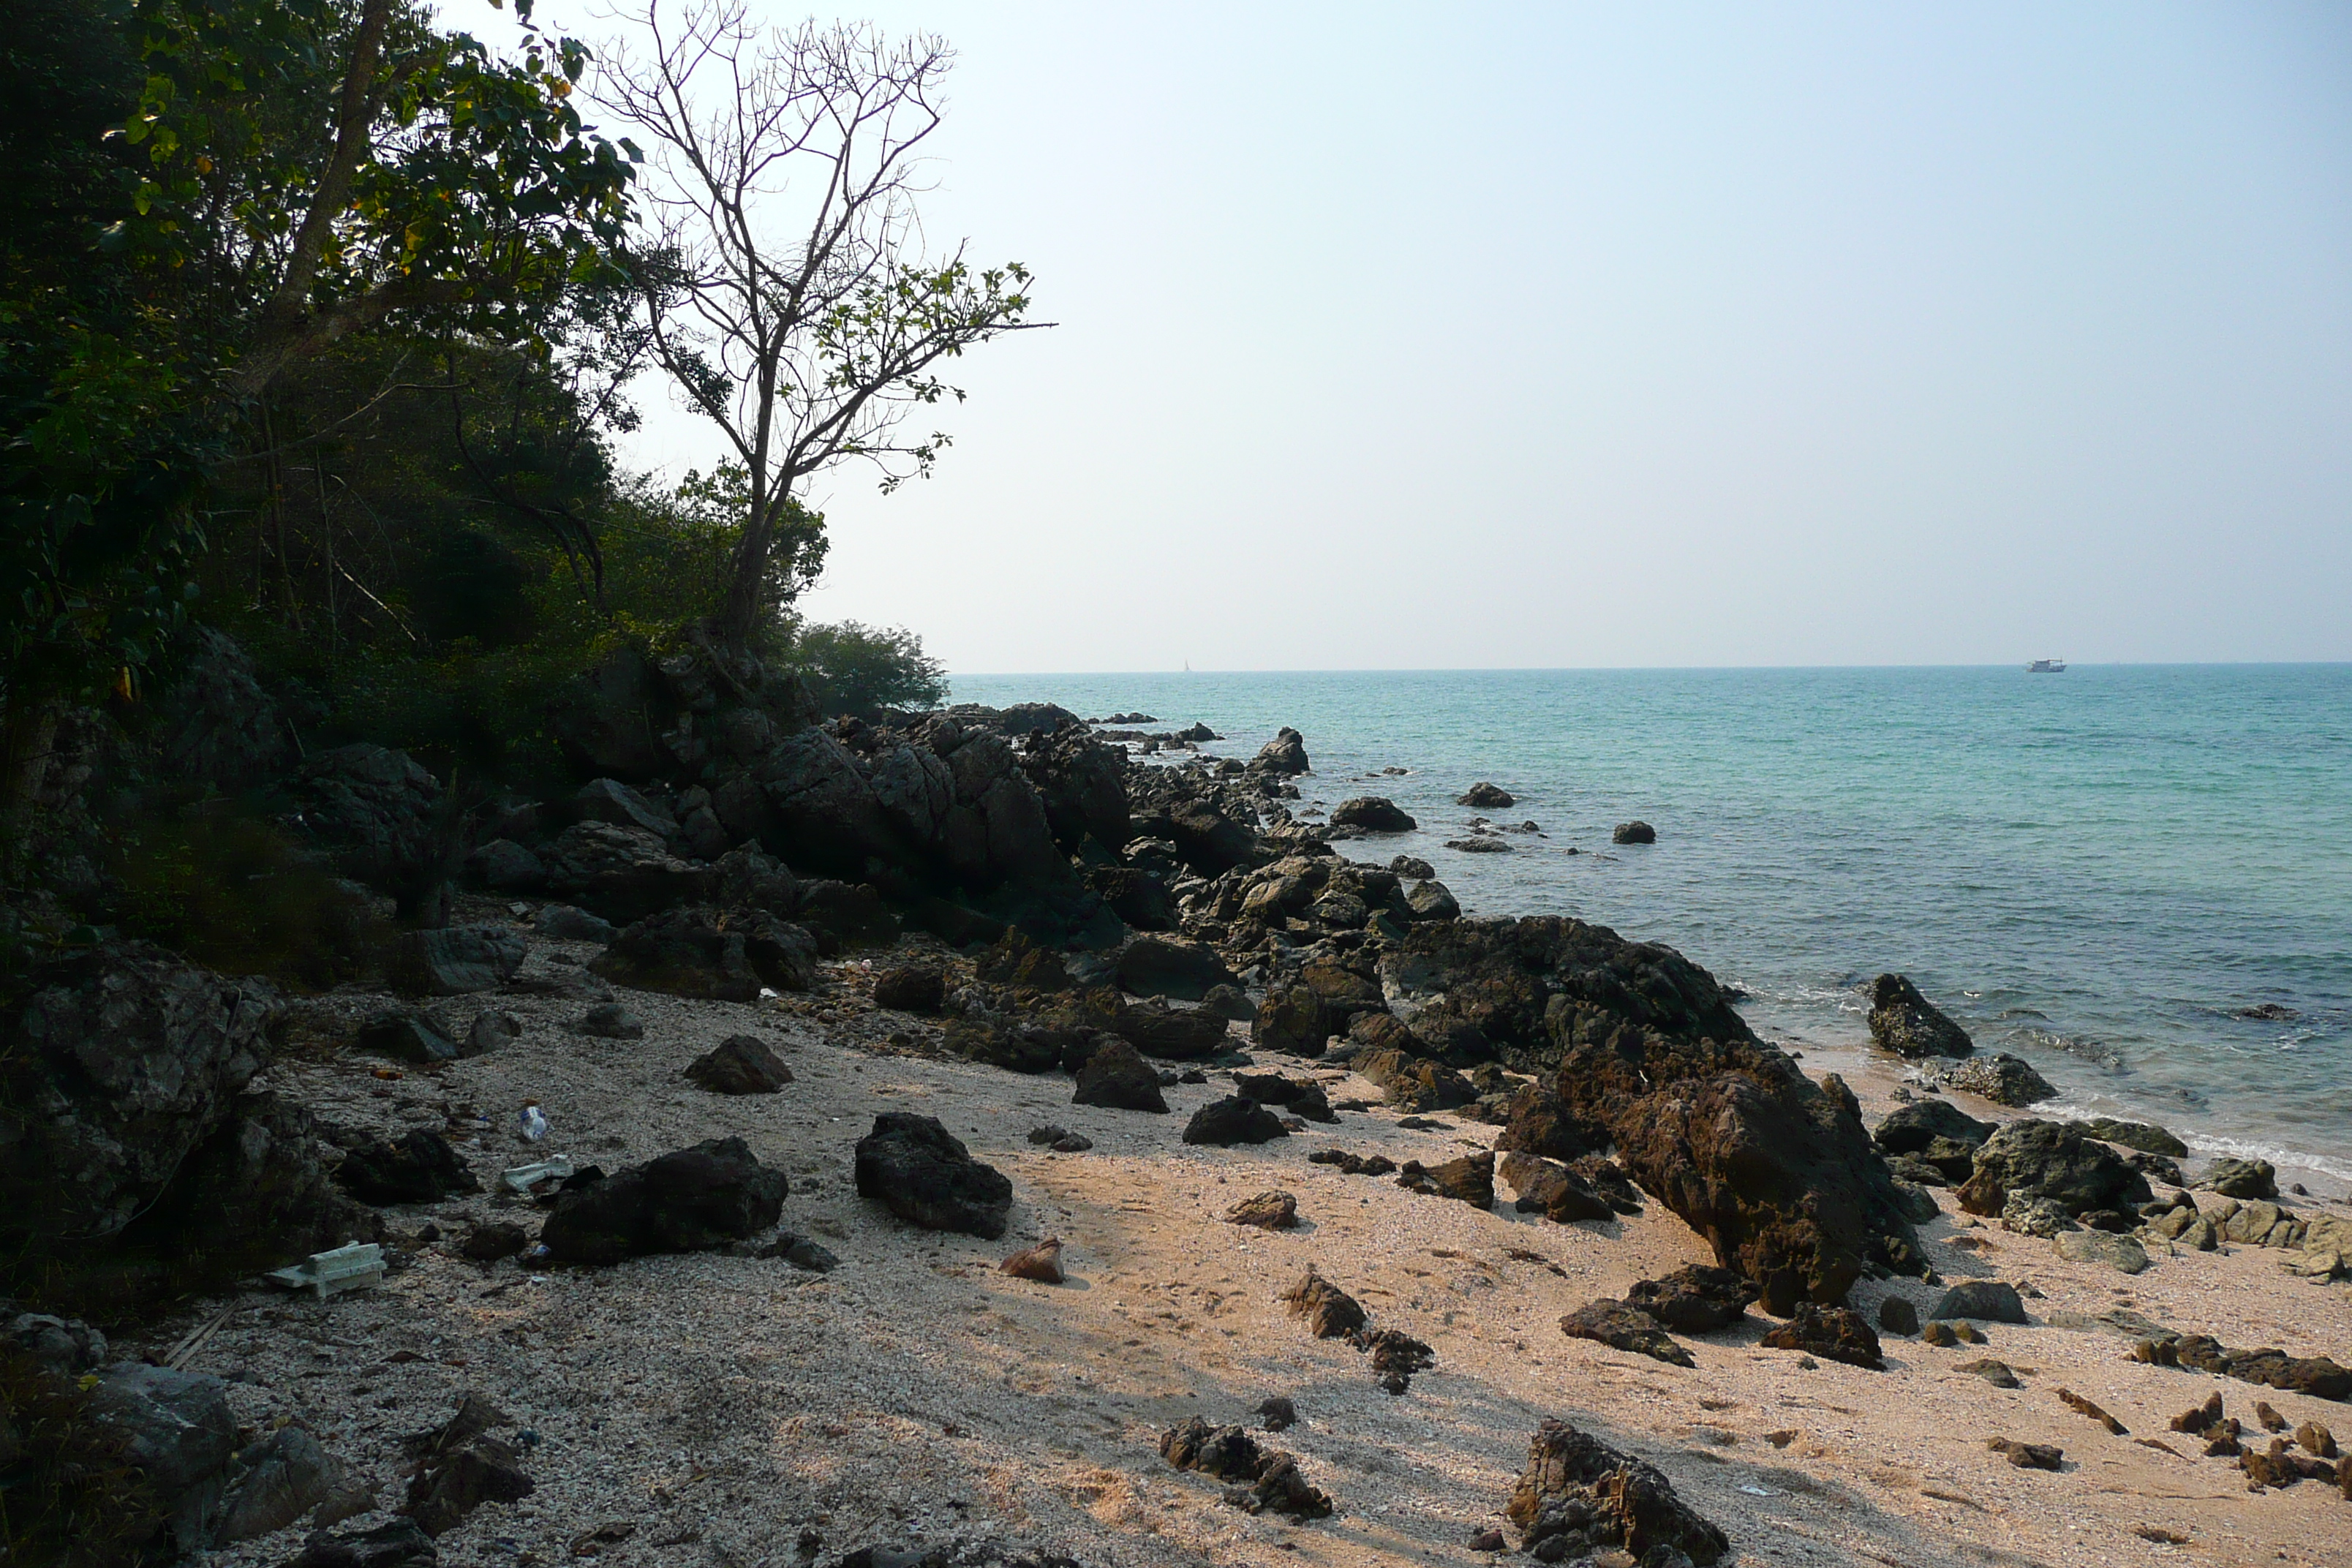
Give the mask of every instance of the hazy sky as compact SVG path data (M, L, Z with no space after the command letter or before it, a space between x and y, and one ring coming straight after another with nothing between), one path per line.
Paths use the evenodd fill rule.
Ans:
M958 671L1590 666L2352 658L2352 8L2276 5L1049 6L890 1L845 14L945 35L960 52L925 217L934 239L1032 266L1051 330L990 345L957 367L969 394L937 477L885 498L856 470L818 483L835 542L813 615L911 626ZM717 455L714 439L650 384L631 462L675 474ZM542 16L593 37L604 26L566 0L542 0Z

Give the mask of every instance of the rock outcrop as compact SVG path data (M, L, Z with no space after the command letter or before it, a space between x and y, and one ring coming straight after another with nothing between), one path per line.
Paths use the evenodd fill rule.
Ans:
M991 1239L1002 1237L1007 1226L1013 1194L1012 1182L1000 1172L972 1157L966 1146L933 1118L904 1112L885 1112L877 1117L872 1131L856 1145L855 1181L859 1195L881 1202L901 1219L923 1228L962 1232Z
M1887 973L1877 977L1872 988L1868 1026L1873 1045L1899 1056L1914 1059L1935 1057L1966 1058L1976 1048L1965 1031L1926 999L1906 976Z
M1527 1467L1517 1479L1504 1513L1522 1533L1521 1550L1542 1562L1559 1562L1614 1548L1642 1561L1670 1562L1669 1552L1704 1568L1721 1560L1730 1547L1726 1534L1684 1505L1664 1476L1647 1463L1612 1447L1565 1421L1546 1420L1531 1439Z
M586 1171L567 1180L540 1238L557 1261L607 1265L631 1256L713 1249L755 1237L776 1226L789 1188L784 1173L761 1163L740 1137L709 1141L604 1176L583 1180Z

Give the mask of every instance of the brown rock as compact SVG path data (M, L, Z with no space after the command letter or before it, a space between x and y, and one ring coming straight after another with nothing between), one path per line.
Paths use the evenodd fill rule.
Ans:
M1704 1265L1691 1265L1657 1280L1639 1280L1627 1293L1626 1304L1643 1312L1668 1328L1685 1334L1707 1333L1728 1326L1743 1317L1746 1306L1756 1298L1756 1288L1733 1271Z
M1884 1369L1877 1335L1856 1311L1843 1307L1821 1307L1810 1302L1799 1302L1790 1320L1769 1331L1759 1342L1768 1347L1792 1349L1873 1370Z
M2114 1435L2127 1436L2129 1431L2122 1423L2094 1402L2062 1387L2057 1393L2058 1399L2069 1407L2099 1423Z
M1356 1348L1366 1352L1383 1389L1391 1395L1401 1395L1408 1391L1412 1375L1434 1364L1433 1347L1400 1331L1391 1330L1359 1330L1348 1337Z
M1524 1532L1521 1549L1541 1562L1557 1562L1612 1548L1664 1560L1662 1547L1704 1567L1720 1561L1729 1549L1726 1534L1684 1505L1664 1476L1643 1461L1616 1450L1567 1423L1547 1419L1531 1439L1528 1465L1517 1479L1505 1511L1508 1521Z
M2286 1431L2290 1425L2287 1419L2267 1402L2258 1401L2253 1408L2256 1417L2265 1431L2274 1433Z
M1000 1271L1015 1278L1052 1284L1064 1284L1066 1277L1061 1259L1065 1244L1057 1237L1049 1237L1037 1244L1011 1255L1000 1264Z
M1696 1364L1688 1351L1658 1326L1656 1320L1623 1301L1606 1300L1594 1300L1559 1319L1559 1327L1567 1337L1593 1341L1618 1350L1644 1354L1667 1363L1688 1368Z
M1365 1328L1367 1318L1362 1307L1351 1297L1311 1268L1279 1298L1288 1306L1291 1315L1307 1317L1311 1331L1318 1338L1340 1338Z
M2222 1422L2224 1406L2221 1394L2214 1391L2200 1405L2172 1418L2168 1424L2170 1430L2195 1436L2204 1436Z
M1401 1170L1397 1184L1417 1193L1454 1199L1481 1209L1491 1209L1495 1200L1494 1184L1495 1155L1485 1151L1429 1167L1423 1167L1418 1162L1407 1161Z
M2021 1468L2028 1468L2056 1471L2063 1468L2063 1451L2056 1446L2016 1442L2003 1437L1989 1439L1988 1448L2004 1455L2011 1465Z
M1226 1217L1229 1223L1249 1226L1269 1230L1295 1228L1298 1222L1295 1194L1272 1189L1244 1200L1230 1210Z
M2315 1421L2309 1421L2297 1427L2294 1435L2295 1441L2310 1454L2320 1458L2333 1458L2337 1457L2338 1447L2328 1427Z

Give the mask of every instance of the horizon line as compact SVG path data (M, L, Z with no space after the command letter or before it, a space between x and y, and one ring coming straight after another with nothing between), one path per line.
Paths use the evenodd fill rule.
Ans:
M1042 669L948 672L949 680L1032 679L1076 676L1120 679L1190 675L1341 675L1689 673L1901 670L2026 670L2023 663L2013 661L1964 663L1514 666L1331 667L1278 667L1162 669ZM2352 668L2352 659L2134 660L2068 660L2067 672L2082 669Z

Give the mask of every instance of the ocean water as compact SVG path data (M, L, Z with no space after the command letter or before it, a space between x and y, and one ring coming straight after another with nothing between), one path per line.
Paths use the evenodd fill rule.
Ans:
M2061 1111L2147 1117L2173 1127L2202 1152L2258 1152L2294 1171L2352 1182L2352 666L2076 667L2058 676L1991 668L958 676L956 701L1055 700L1088 718L1141 710L1173 730L1201 720L1231 739L1204 752L1247 757L1283 723L1301 730L1315 766L1298 806L1383 794L1420 819L1419 831L1346 845L1352 858L1421 855L1475 914L1567 913L1674 946L1751 994L1743 1010L1761 1033L1805 1047L1853 1049L1867 1037L1861 987L1884 969L1906 973L1988 1048L2021 1055L2062 1090ZM1483 778L1519 798L1496 819L1540 825L1507 856L1447 850L1474 814L1454 798ZM1612 847L1611 826L1638 816L1658 829L1656 846Z

